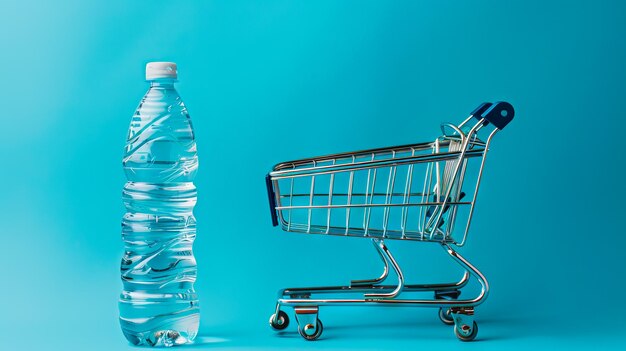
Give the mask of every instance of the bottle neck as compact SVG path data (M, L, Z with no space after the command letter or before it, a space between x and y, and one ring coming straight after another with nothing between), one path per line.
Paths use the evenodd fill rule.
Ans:
M156 87L173 88L175 83L178 81L175 79L171 79L161 78L159 79L149 80L150 84L150 87Z

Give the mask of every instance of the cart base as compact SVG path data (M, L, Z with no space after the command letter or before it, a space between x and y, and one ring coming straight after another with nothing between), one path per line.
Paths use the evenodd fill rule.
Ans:
M476 337L478 329L474 317L474 307L485 301L489 291L489 285L483 274L444 242L442 246L454 261L463 267L465 271L463 277L458 282L442 284L404 284L404 277L400 268L390 251L381 239L372 239L376 248L385 264L383 274L377 279L351 281L351 286L333 286L290 288L279 290L275 312L270 318L270 325L277 330L285 330L290 320L281 308L285 306L294 307L299 334L307 340L316 340L321 336L323 328L322 324L318 317L319 311L319 306L331 305L352 306L401 306L432 307L439 308L439 317L445 325L454 325L454 333L462 341L471 341ZM470 277L474 277L480 284L482 289L479 295L472 299L459 299L461 289L468 284ZM433 291L433 299L417 299L397 298L401 292L428 292ZM340 294L345 293L362 294L363 298L326 298L318 297L312 298L313 295ZM388 275L390 264L398 277L398 283L394 285L382 285Z

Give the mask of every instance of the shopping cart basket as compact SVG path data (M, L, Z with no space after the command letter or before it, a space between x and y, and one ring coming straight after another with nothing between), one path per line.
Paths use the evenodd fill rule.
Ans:
M464 246L468 234L487 153L493 136L514 118L514 108L506 102L480 104L460 125L442 124L442 136L431 142L344 153L280 163L267 175L266 180L273 224L288 232L367 238L371 239L384 264L384 270L379 278L364 280L354 280L347 286L330 286L306 288L287 288L279 291L275 312L270 318L270 326L276 330L284 330L289 323L289 316L282 310L283 306L293 306L300 335L308 340L315 340L322 334L323 326L318 317L319 305L354 305L419 306L439 308L439 317L446 325L453 325L456 336L463 341L474 340L478 331L474 316L474 308L485 300L489 291L489 285L483 274L452 248ZM446 284L405 284L404 273L384 242L389 239L438 243L465 271L460 281ZM480 294L470 299L460 299L461 289L467 285L472 276L481 286ZM401 293L433 291L433 299L418 299L400 298ZM394 270L397 282L384 284L390 270L389 265ZM357 296L348 298L330 298L328 294L351 294ZM455 227L456 221L463 221L461 227ZM478 135L486 135L485 142Z

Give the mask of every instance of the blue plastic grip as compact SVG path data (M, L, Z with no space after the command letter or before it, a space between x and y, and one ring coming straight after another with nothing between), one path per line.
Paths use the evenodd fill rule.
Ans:
M475 118L480 119L484 118L488 122L494 125L497 129L501 130L513 120L515 113L513 106L510 103L501 101L502 102L490 103L484 103L477 107L472 113Z
M473 110L470 115L474 116L475 118L479 120L482 118L482 114L490 108L493 104L488 102L484 102L486 103L483 103Z
M266 177L266 181L267 191L270 209L271 213L272 223L273 227L278 226L278 220L276 210L276 203L275 194L273 189L273 185L269 174L267 174Z

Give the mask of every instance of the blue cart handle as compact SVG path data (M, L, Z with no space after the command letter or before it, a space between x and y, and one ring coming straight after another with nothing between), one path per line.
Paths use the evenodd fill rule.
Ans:
M276 210L276 206L275 191L274 193L271 177L268 173L266 176L266 181L267 191L270 209L271 213L272 223L274 227L279 225L278 224L278 220Z
M502 130L513 120L515 113L513 106L507 102L499 101L501 102L489 103L484 103L477 107L471 114L473 116L477 119L485 119L489 123L493 124L497 129Z

